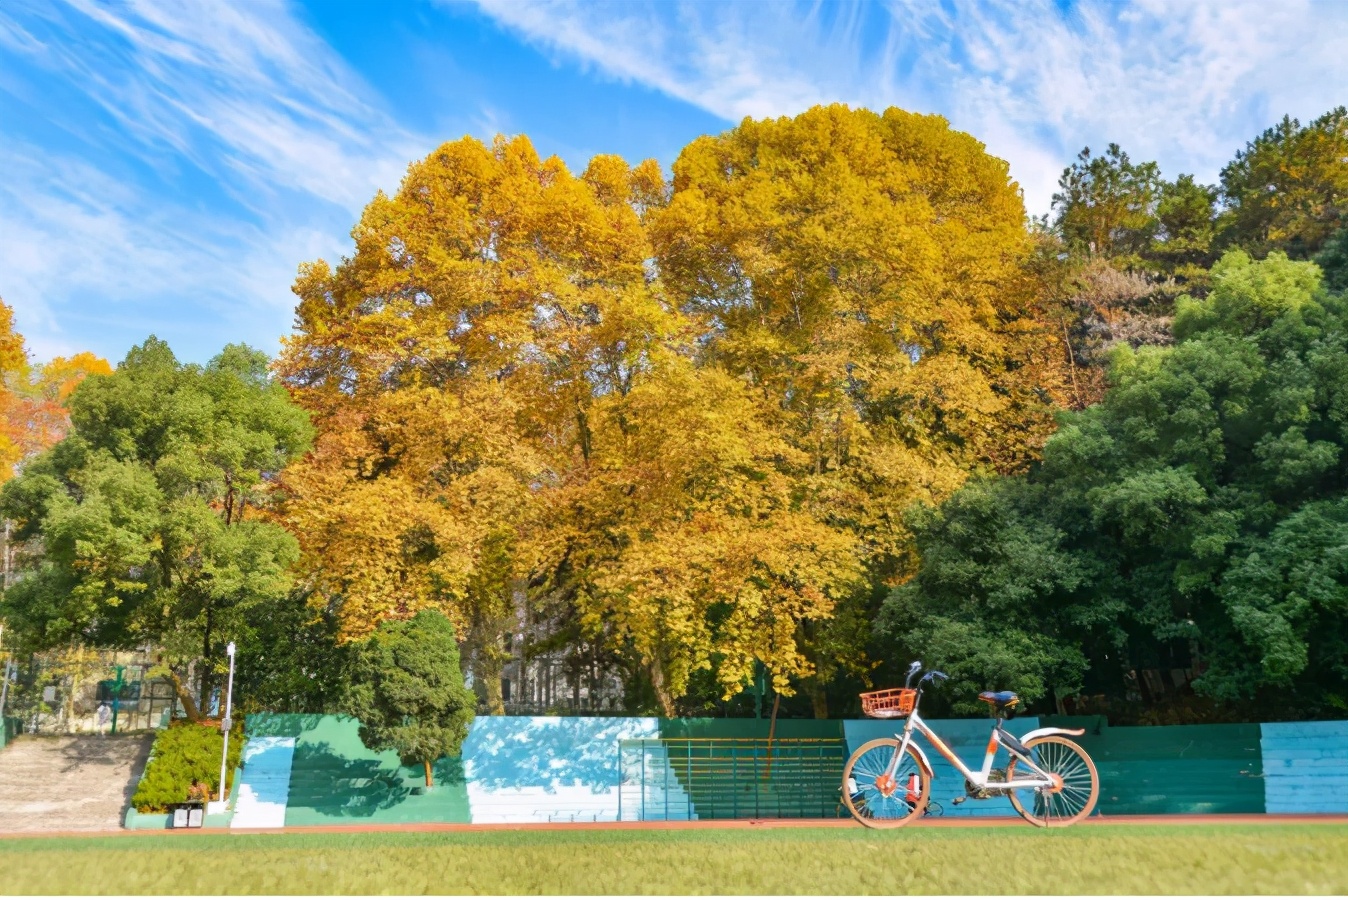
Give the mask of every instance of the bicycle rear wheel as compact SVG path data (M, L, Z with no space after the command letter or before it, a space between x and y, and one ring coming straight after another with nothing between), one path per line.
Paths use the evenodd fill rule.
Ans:
M853 817L869 828L892 828L902 826L923 814L929 801L931 785L914 748L909 746L891 774L886 774L900 747L899 739L881 738L863 744L847 761L843 774L843 802Z
M1046 736L1026 743L1035 764L1058 783L1056 789L1032 788L1008 791L1013 808L1027 821L1039 827L1061 827L1073 824L1089 816L1099 797L1099 780L1097 770L1088 754L1078 744L1059 736ZM1014 756L1006 771L1006 779L1010 781L1017 777L1017 761ZM1034 777L1027 767L1020 764L1020 777Z

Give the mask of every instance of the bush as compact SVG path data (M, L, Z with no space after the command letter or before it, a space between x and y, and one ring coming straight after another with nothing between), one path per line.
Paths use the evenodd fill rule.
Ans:
M187 801L191 783L194 778L210 787L212 798L218 797L219 772L223 738L218 726L180 722L162 730L155 739L147 767L131 803L139 813L167 812L170 805ZM227 768L227 790L232 784L234 772L239 764L244 738L241 720L231 730Z

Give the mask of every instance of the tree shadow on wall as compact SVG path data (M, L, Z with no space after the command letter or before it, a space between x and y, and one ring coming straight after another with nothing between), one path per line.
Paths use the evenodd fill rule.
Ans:
M414 784L409 782L402 767L392 767L379 758L352 759L334 752L328 743L305 744L296 749L288 801L288 806L313 809L326 814L350 817L367 817L401 804L412 794Z
M311 730L318 726L326 716L322 714L275 713L264 712L262 713L250 713L245 716L246 730L249 736L276 737L299 737L306 731Z
M543 717L492 717L476 718L462 751L465 771L474 786L489 790L539 788L554 794L559 787L586 787L596 794L616 789L619 779L619 740L654 737L640 719L596 717L577 718Z

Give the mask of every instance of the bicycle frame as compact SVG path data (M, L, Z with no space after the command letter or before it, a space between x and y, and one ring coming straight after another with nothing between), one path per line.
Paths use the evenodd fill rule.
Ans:
M913 732L917 731L976 788L993 791L1003 791L1054 787L1054 781L1030 759L1028 751L1013 737L1002 730L999 722L994 725L987 745L985 758L981 770L975 771L968 768L960 759L920 717L915 706L907 719L903 732L895 736L900 739L900 745L885 774L892 778L904 753L911 742ZM1028 778L1018 778L1012 781L989 781L996 752L999 746L1004 748L1018 760L1028 767L1038 777Z

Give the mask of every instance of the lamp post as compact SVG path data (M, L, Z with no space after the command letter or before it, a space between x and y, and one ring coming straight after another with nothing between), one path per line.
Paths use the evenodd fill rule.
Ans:
M232 725L231 715L232 709L232 685L234 674L236 645L231 641L227 646L226 651L229 658L229 671L225 701L225 711L221 725L223 733L223 744L219 786L219 799L208 806L213 808L208 811L215 813L224 813L227 807L226 788L227 761L230 732Z

